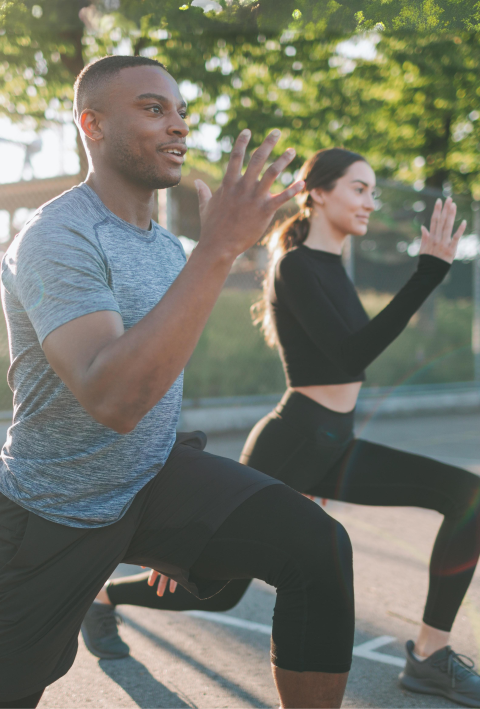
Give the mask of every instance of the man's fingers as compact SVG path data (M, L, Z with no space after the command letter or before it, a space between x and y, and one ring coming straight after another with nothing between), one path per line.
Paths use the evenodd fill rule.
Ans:
M177 587L178 583L172 579L170 579L169 589L170 593L174 593Z
M165 574L161 574L160 577L158 584L157 591L157 596L163 596L169 581L169 577L164 575Z
M208 185L200 179L198 179L193 182L197 191L198 198L200 211L208 202L212 198L212 193Z
M253 181L258 179L264 167L266 162L277 142L281 134L280 130L273 130L267 137L260 146L253 154L250 160L244 176L246 180L250 180Z
M272 197L270 203L271 207L275 210L279 209L282 205L292 198L304 189L305 185L305 181L300 181L295 183L287 189L279 194Z
M297 152L292 148L288 148L285 153L276 160L265 172L260 182L260 192L268 192L277 178L286 167L291 163Z
M251 134L250 130L246 129L239 134L232 150L224 179L225 182L234 182L240 178L245 156L246 149L250 140Z
M153 586L156 580L160 573L152 569L149 576L148 580L148 584L149 586Z

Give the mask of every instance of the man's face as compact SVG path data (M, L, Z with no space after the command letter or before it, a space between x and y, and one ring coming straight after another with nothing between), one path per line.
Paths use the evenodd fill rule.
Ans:
M185 123L186 105L173 78L164 70L159 67L145 65L122 69L114 78L109 88L100 117L103 139L98 143L99 151L95 158L108 162L110 167L124 175L129 181L149 189L156 189L169 187L179 184L181 177L181 168L186 150L185 140L189 130Z

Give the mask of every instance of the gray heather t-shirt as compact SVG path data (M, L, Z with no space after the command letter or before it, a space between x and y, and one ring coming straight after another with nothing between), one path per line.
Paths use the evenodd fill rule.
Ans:
M1 455L0 492L26 509L54 522L75 527L99 527L113 523L124 515L138 491L160 470L172 449L181 403L183 375L179 376L162 400L143 418L132 432L123 436L95 421L82 407L49 365L41 346L46 336L61 325L86 314L107 310L120 312L125 329L131 328L158 303L185 265L185 255L179 240L153 222L150 231L137 228L119 218L107 209L93 190L82 183L40 208L7 250L2 263L2 298L8 326L11 364L8 375L9 384L14 393L14 419Z

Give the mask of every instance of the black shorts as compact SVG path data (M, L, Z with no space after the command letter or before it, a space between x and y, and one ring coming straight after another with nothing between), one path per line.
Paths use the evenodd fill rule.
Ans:
M59 679L72 666L77 650L77 638L83 618L95 597L118 564L122 562L154 568L168 575L201 599L211 596L223 587L227 581L202 581L193 577L190 569L213 534L239 505L261 489L279 482L259 472L228 459L212 455L200 450L205 442L201 435L178 440L164 467L137 495L124 517L115 523L101 528L88 529L69 527L51 522L21 507L0 494L0 702L32 694Z

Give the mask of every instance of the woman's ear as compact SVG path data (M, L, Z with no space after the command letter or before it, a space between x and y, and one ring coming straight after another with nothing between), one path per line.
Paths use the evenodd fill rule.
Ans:
M310 191L310 195L311 199L315 205L319 206L323 206L325 203L325 195L323 190L319 188L315 188Z

